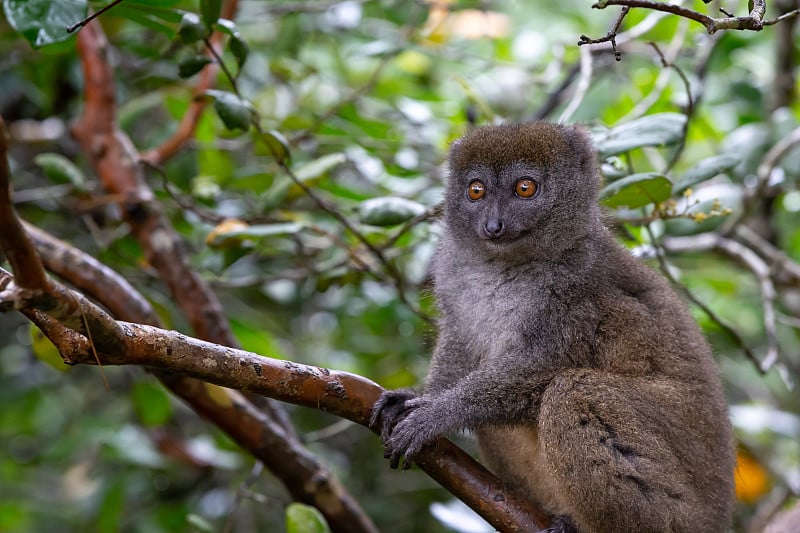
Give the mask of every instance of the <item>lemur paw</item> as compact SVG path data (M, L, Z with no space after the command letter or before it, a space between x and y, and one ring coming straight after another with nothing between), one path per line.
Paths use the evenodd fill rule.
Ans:
M385 456L390 462L391 468L397 468L403 459L402 465L403 469L408 469L423 446L440 435L445 431L446 422L436 414L430 399L424 396L416 397L412 390L405 389L401 390L385 392L381 396L373 409L370 425L374 426L380 422L381 438L385 447Z
M542 533L579 533L571 518L566 515L559 515L554 518L549 528L545 529Z

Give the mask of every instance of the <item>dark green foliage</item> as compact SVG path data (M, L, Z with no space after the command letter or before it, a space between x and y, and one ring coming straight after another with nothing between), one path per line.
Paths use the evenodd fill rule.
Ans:
M436 9L423 2L345 2L328 7L312 2L242 2L233 21L220 19L220 1L126 0L99 17L111 45L119 125L142 153L159 146L172 134L191 105L210 30L220 31L220 56L229 73L220 70L191 141L163 165L164 176L148 168L144 172L158 202L190 250L192 265L218 294L244 348L261 354L356 372L391 388L420 385L436 331L419 313L436 314L427 280L448 145L469 129L468 115L480 123L524 121L544 110L553 92L581 60L577 37L605 35L617 13L590 9L586 1L459 3L438 26ZM288 495L267 473L248 483L253 461L225 436L170 397L143 370L108 367L109 392L94 367L59 372L36 357L47 352L18 315L0 314L0 532L142 531L157 532L221 531L230 515L238 531L283 531ZM740 215L766 152L800 125L800 102L773 113L772 76L787 69L775 65L775 25L758 32L730 32L710 41L702 28L665 16L642 37L625 46L618 64L605 52L594 54L589 87L568 121L585 124L602 156L609 222L628 246L646 254L652 239L641 221L651 221L652 236L693 235L718 228ZM166 326L192 334L183 315L152 270L67 128L84 109L82 75L72 35L63 29L87 16L86 2L2 0L5 18L0 24L0 113L12 128L11 165L19 215L99 259L129 279L149 299ZM313 436L309 448L327 463L384 532L445 531L430 511L430 504L452 498L418 470L399 474L388 469L376 436L356 426L314 441L315 432L337 422L325 413L290 408L299 431ZM779 433L775 412L800 413L796 391L788 390L776 370L763 378L716 322L693 308L717 355L732 407L764 406L764 429L734 419L739 438L770 464L775 488L786 487L786 473L797 470L796 435ZM761 355L767 350L760 284L749 268L712 250L669 256L672 272ZM800 152L796 148L778 162L771 186L754 206L753 228L790 260L800 261ZM794 288L777 284L778 338L786 373L800 383ZM652 40L689 77L696 104L686 131L686 87L645 43ZM157 443L176 441L208 452L193 465L159 451ZM490 29L488 8L509 18L494 38L461 38L454 28ZM546 116L556 122L578 93L579 73ZM647 10L631 10L623 30L646 20ZM758 505L741 504L742 530ZM266 499L235 498L242 486ZM685 147L670 168L685 132ZM91 2L94 12L110 2Z

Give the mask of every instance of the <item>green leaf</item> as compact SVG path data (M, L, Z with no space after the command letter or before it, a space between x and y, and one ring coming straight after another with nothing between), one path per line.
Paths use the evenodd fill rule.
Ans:
M251 124L254 109L250 103L240 98L235 94L230 92L217 90L208 90L204 93L214 98L214 107L226 128L230 130L240 129L247 132Z
M297 167L294 171L296 177L301 181L306 181L318 178L333 168L343 163L346 159L345 154L341 153L328 154Z
M222 0L200 0L200 9L203 22L208 29L212 28L217 22L221 14Z
M170 9L166 9L139 3L127 1L114 7L114 16L131 20L145 27L161 33L172 39L176 33L175 24L179 23L182 19L182 14L176 10Z
M601 192L604 204L610 207L622 207L635 208L642 207L648 204L663 202L671 196L672 184L666 176L656 173L642 173L632 175L612 183L604 188Z
M18 32L34 47L40 47L69 39L73 35L66 32L66 28L85 18L87 13L87 2L83 0L4 0L3 5L5 16L11 26Z
M125 507L125 493L126 487L124 478L119 477L111 480L103 495L98 511L94 530L104 533L106 532L119 531L123 523L123 515Z
M694 167L686 172L681 178L677 180L673 188L673 194L679 194L686 189L736 167L741 161L741 159L727 154L722 154L705 159L701 161Z
M323 156L299 166L295 169L293 169L294 175L299 181L309 185L313 185L315 181L325 175L328 171L342 163L346 160L346 156L342 153L331 153ZM262 208L267 212L287 200L291 200L304 194L303 190L292 180L287 178L276 180L273 185L266 193L263 198Z
M183 0L127 0L124 4L135 6L138 4L151 10L160 10L165 7L174 6L180 3Z
M323 515L314 507L300 503L295 502L287 506L285 514L286 518L286 529L287 533L330 533L330 529Z
M298 223L290 222L284 223L251 225L241 224L227 224L223 223L214 228L209 234L206 239L207 245L212 248L217 248L226 247L244 240L258 240L268 237L283 235L289 235L297 233L302 230L304 226Z
M192 56L182 59L178 66L178 72L180 77L184 79L188 78L201 71L204 67L212 62L210 58L206 56L201 56Z
M275 130L270 130L259 136L266 146L268 150L278 164L282 165L290 161L291 155L289 143L285 137L279 132Z
M221 18L217 20L217 28L224 33L228 34L230 36L241 36L237 26L232 20L228 19L223 19Z
M380 197L370 199L362 202L359 208L360 219L362 223L378 226L386 226L400 224L416 216L420 215L426 211L426 206L404 198L394 197Z
M58 371L65 372L71 369L71 366L65 364L58 350L39 328L32 324L29 324L29 332L31 339L31 350L37 359Z
M229 41L228 46L232 54L233 54L237 61L238 68L241 69L246 60L249 53L249 48L246 42L241 37L233 36Z
M239 68L240 70L246 60L249 53L249 47L233 21L226 19L219 19L217 25L220 30L228 34L230 37L228 44L229 49L236 59Z
M144 426L154 427L163 425L169 421L173 413L171 402L164 388L154 383L146 382L138 382L134 384L132 391L132 399L134 408L140 420Z
M602 157L606 157L646 146L664 146L676 143L683 136L683 128L687 118L683 115L678 113L661 113L653 115L648 115L605 131L593 131L595 145Z
M209 31L201 22L199 17L194 13L185 13L182 18L178 30L178 34L182 42L188 45L202 40L208 35Z
M71 183L78 191L86 191L86 181L85 177L79 168L70 160L61 154L53 153L45 153L35 156L34 162L42 168L46 176L51 180L57 183Z
M188 524L193 528L198 531L204 533L214 533L218 530L212 523L205 518L199 515L191 513L187 515L186 519Z

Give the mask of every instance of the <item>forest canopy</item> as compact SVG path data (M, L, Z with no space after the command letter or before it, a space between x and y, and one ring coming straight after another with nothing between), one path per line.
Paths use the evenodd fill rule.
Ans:
M0 531L291 531L528 531L548 520L471 459L476 447L467 434L427 450L418 468L400 472L389 469L378 438L365 427L380 388L422 387L436 330L428 267L436 240L449 144L475 125L543 120L583 124L599 156L607 224L624 245L675 285L715 349L738 445L736 531L759 531L796 505L800 491L800 130L798 6L791 0L720 1L564 0L559 2L334 0L330 1L176 0L4 0L0 30Z

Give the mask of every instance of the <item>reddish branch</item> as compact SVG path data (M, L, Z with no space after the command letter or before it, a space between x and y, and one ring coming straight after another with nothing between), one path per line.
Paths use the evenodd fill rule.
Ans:
M0 248L5 254L12 268L18 273L16 283L19 287L30 289L38 289L47 287L48 283L46 275L37 258L36 250L24 236L24 231L14 211L11 197L12 193L11 174L7 156L8 150L8 134L1 116L0 119L0 229ZM20 268L24 265L30 265L30 268Z
M239 392L210 385L199 380L165 371L155 370L156 374L166 387L189 404L196 412L213 422L281 479L297 499L321 508L335 531L375 532L374 526L352 497L325 466L299 444L294 435L287 435L285 428L261 410ZM89 296L104 305L112 314L124 320L158 326L158 318L147 301L124 278L95 259L38 229L28 225L27 229L39 252L47 269L65 279ZM81 346L74 337L52 324L45 324L46 335L60 345L67 344L66 350L79 351ZM39 325L42 317L33 317Z
M121 349L114 353L100 352L100 359L103 365L122 365L133 364L168 372L165 382L171 386L173 379L186 379L175 375L189 376L224 387L241 389L328 412L366 426L374 403L383 389L362 376L286 361L278 360L188 337L180 333L127 322L119 322ZM534 531L549 524L549 518L523 497L511 491L467 454L445 439L440 439L425 448L418 459L420 468L479 513L500 531ZM34 313L32 318L55 344L68 364L96 364L88 342L53 323L40 323ZM280 428L275 428L276 434L267 439L266 445L275 445L277 455L296 461L298 452L313 460L304 450L291 449L290 439L280 439ZM264 414L252 410L252 404L234 401L233 408L246 410L258 424L245 433L259 439L251 444L264 446L265 442L256 436L263 426L257 419ZM336 480L323 476L309 478L307 482L326 489L320 495L339 488ZM204 413L204 408L216 409L218 401L209 397L208 402L197 406L199 412ZM206 387L200 380L183 381L186 387ZM237 421L220 424L223 429L231 429ZM86 313L96 312L89 303ZM0 271L0 287L4 276Z
M95 169L107 193L123 199L120 204L121 211L134 236L142 246L149 264L156 269L180 308L185 312L195 333L202 338L229 345L236 344L218 301L210 289L189 266L189 261L178 236L154 202L154 195L145 182L138 154L127 136L117 127L116 118L115 84L112 70L106 59L106 40L98 23L91 23L78 34L77 41L84 77L84 95L85 103L82 115L71 129Z
M102 364L137 364L155 370L170 389L192 398L192 405L200 413L214 419L224 431L244 438L238 441L249 450L269 448L268 466L280 476L283 469L296 469L298 461L309 475L304 490L314 497L310 502L324 506L324 499L333 497L341 504L342 487L328 471L316 469L316 459L281 433L281 429L242 396L232 392L224 402L209 394L206 382L266 395L277 399L326 411L367 426L372 405L382 390L379 386L360 376L287 361L276 360L191 338L179 333L138 324L118 322L118 350L113 352L100 351ZM426 448L418 462L423 470L502 531L531 531L548 523L549 518L522 497L511 492L468 455L448 441L442 439ZM96 364L88 341L52 318L27 308L26 313L55 344L68 363ZM103 311L84 299L83 311L89 316ZM218 417L222 407L230 408L230 417ZM0 271L0 287L4 286L9 277ZM14 295L0 291L0 302ZM265 425L272 426L272 432L266 436L262 434ZM360 529L344 524L343 531Z
M160 165L179 151L187 141L193 138L198 123L207 103L207 99L201 97L206 91L214 86L220 66L217 62L212 62L204 67L198 76L197 82L192 91L193 98L176 131L173 135L158 147L142 154L142 159L153 165ZM232 20L237 10L238 0L228 0L223 5L221 12L221 18ZM223 37L221 32L214 32L210 38L209 43L212 50L216 50L221 44ZM207 51L208 55L212 55L211 51Z
M177 373L326 410L365 425L375 399L382 390L377 385L357 376L267 358L144 325L112 321L108 315L76 293L68 293L60 284L52 283L51 297L57 302L76 301L81 315L91 317L90 329L95 342L84 336L87 331L68 321L72 313L61 313L64 308L25 298L2 272L2 300L24 308L24 312L42 328L68 361L94 364L93 349L99 350L104 364L141 364L159 371L166 384L191 402L193 407L239 437L239 442L249 449L259 447L266 463L282 479L297 498L317 504L336 530L357 531L374 529L355 504L350 505L337 481L293 437L291 429L257 409L243 396L230 393L227 402L239 417L221 417L220 401L209 396L206 383L175 375ZM107 192L120 198L124 217L148 258L202 337L226 345L235 344L216 298L191 270L177 235L153 203L153 194L144 182L135 148L116 125L113 73L105 59L105 39L97 24L91 24L79 34L78 43L85 79L85 110L72 130L95 168ZM422 468L503 531L529 531L547 523L547 517L524 499L503 490L500 482L453 444L442 440L430 446L419 462ZM39 260L27 256L14 263L17 276ZM11 254L25 249L10 242ZM42 287L48 283L46 277L41 276ZM338 513L330 514L331 508L341 508Z
M154 195L145 182L139 162L139 156L129 139L117 126L114 74L106 59L106 39L97 23L91 23L79 33L77 41L84 77L84 111L72 130L95 169L106 192L122 199L120 207L133 235L141 245L148 261L168 287L174 300L187 316L194 331L199 337L228 346L238 346L218 300L211 290L190 267L188 257L177 234L154 202ZM331 499L330 492L315 494L316 485L309 480L321 473L332 479L330 472L307 452L294 455L270 456L271 447L261 446L258 455L268 467L275 466L274 474L278 475L297 500L314 502L337 531L375 531L374 527L352 498L343 491ZM300 449L300 444L281 406L271 403L262 407L266 414L258 430L267 442L290 438L295 441L285 445L294 450ZM187 393L203 389L185 384L178 393L192 405L202 406L208 404L204 396L191 397ZM216 422L224 422L226 413L218 409L212 417L206 407L203 412ZM247 448L245 440L253 438L242 430L231 435ZM251 429L257 424L251 423L244 426Z
M189 400L198 412L215 420L223 430L230 431L246 449L260 449L274 473L288 477L287 487L294 493L300 491L325 513L326 509L346 507L333 515L332 527L341 531L371 530L365 528L357 506L349 506L343 489L327 470L320 469L316 459L296 443L274 420L258 410L245 398L231 392L223 403L208 394L208 385L190 377L227 387L236 388L327 411L366 426L374 402L382 389L367 379L351 374L262 357L256 354L221 346L150 326L109 320L107 313L78 294L51 280L48 296L57 300L79 302L81 315L89 317L93 335L104 342L94 343L104 364L138 364L156 370L168 386ZM453 444L441 439L426 448L419 461L420 467L499 529L505 531L530 531L548 524L548 517L524 498L504 489L501 482ZM9 303L22 310L56 345L67 362L95 364L93 346L81 331L65 327L62 322L72 315L61 313L63 306L42 305L41 300L30 300L16 290L9 274L0 271L0 308L7 308ZM80 269L91 263L77 253L66 254L62 251L53 255L57 258L71 257L56 267L66 273L71 260ZM15 218L10 202L9 174L5 172L7 192L0 209ZM32 247L19 223L20 232L9 246ZM27 257L31 264L16 262L15 267L24 271L39 264L38 256ZM135 291L119 281L120 286L114 296L121 297ZM46 240L43 249L57 252L58 240ZM231 409L232 417L219 416L224 404ZM90 289L100 287L77 276ZM48 314L41 313L39 305L48 308ZM351 521L340 521L348 515Z

